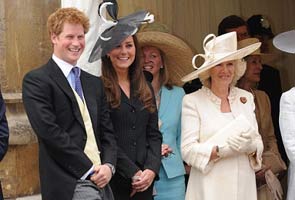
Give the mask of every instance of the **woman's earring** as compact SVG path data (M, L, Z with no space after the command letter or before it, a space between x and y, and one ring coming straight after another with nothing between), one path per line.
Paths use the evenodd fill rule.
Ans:
M160 69L163 69L164 68L162 64L160 67Z

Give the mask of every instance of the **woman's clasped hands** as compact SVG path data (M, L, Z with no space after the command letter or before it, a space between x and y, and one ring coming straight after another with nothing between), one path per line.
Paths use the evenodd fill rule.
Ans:
M256 148L256 144L254 140L255 136L253 132L246 132L248 133L243 133L239 135L234 135L230 136L227 140L227 142L230 148L238 152L250 154L254 152L256 152L257 146Z
M148 189L152 183L155 177L155 173L151 170L150 169L146 169L143 171L138 171L132 178L132 190L130 194L130 198L131 197L137 192L142 192Z

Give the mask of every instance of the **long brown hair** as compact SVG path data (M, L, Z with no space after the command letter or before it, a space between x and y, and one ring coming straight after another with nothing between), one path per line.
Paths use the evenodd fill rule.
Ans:
M134 61L129 68L129 74L130 84L134 92L134 96L138 97L141 102L143 103L145 108L150 112L154 112L156 107L155 106L151 89L147 83L144 76L140 63L140 48L138 48L138 42L136 37L134 34L133 38L136 50L135 60ZM118 78L115 70L109 57L107 55L102 58L102 79L104 84L107 100L110 104L112 108L119 108L121 101L121 92L120 87L118 83Z

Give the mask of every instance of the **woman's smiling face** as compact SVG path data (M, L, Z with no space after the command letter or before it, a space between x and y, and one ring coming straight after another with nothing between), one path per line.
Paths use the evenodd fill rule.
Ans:
M152 73L154 77L158 75L159 75L161 66L163 65L161 55L160 50L155 47L151 46L146 46L142 48L143 54L143 69Z
M127 70L134 61L135 60L136 50L134 41L132 36L128 36L119 46L116 47L107 54L109 57L111 61L113 66L116 71Z
M234 75L235 67L235 62L233 61L228 61L221 63L210 69L211 84L217 84L217 85L221 84L225 84L229 86L232 83Z

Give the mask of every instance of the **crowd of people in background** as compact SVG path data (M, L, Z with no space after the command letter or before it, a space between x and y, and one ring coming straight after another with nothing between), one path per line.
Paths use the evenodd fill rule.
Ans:
M140 11L118 19L118 6L116 1L103 1L99 7L99 14L103 22L98 38L89 57L89 62L101 60L101 76L97 77L82 70L77 63L85 47L85 35L89 29L89 20L83 12L75 8L62 8L49 15L47 26L53 49L52 57L42 66L27 73L23 80L23 102L30 123L37 136L39 144L39 165L42 200L49 200L181 200L214 200L218 199L235 200L293 200L295 196L293 189L295 184L294 174L295 142L295 88L283 94L279 70L265 63L273 57L269 44L274 37L269 20L263 15L253 15L247 20L235 15L226 16L218 25L218 35L209 34L204 38L203 47L204 53L195 55L189 45L180 38L172 34L165 25L154 21L154 16L146 11ZM0 160L2 160L8 148L8 125L5 115L5 105L0 92ZM0 200L3 197L0 181ZM109 19L104 17L104 10L109 15ZM199 59L204 60L200 66ZM283 50L279 42L278 48Z

